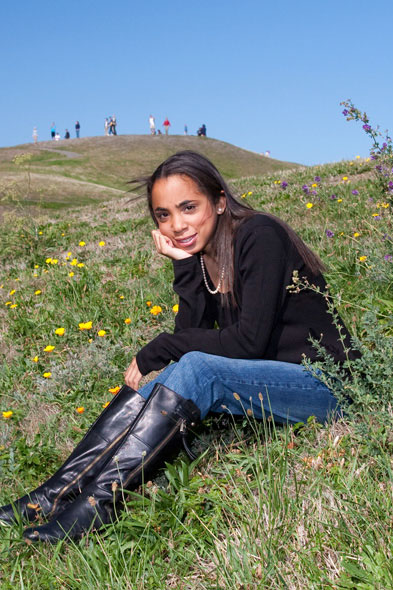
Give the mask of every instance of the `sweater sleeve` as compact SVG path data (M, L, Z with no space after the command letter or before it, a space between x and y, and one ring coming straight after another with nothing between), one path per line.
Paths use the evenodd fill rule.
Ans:
M174 278L173 289L179 297L179 309L175 319L175 333L188 328L213 328L215 320L213 312L206 296L206 290L203 281L203 277L197 256L195 255L185 259L173 261L174 273Z
M181 329L174 334L162 333L141 349L136 358L139 369L143 375L162 368L172 361L178 361L184 353L198 351L231 358L245 359L262 358L269 342L273 328L278 317L287 285L291 274L288 259L291 247L290 243L274 225L262 225L252 224L239 240L237 245L238 259L235 271L241 290L239 305L239 320L233 324L220 330L195 327Z

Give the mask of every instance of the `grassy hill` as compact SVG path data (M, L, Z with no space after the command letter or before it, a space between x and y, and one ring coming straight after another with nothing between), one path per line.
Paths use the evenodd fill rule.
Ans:
M374 176L373 162L358 160L234 180L235 189L256 208L267 210L289 222L324 260L333 301L361 347L364 359L352 368L352 381L344 381L344 392L354 400L346 418L323 426L311 418L307 424L278 428L270 422L258 423L247 414L238 422L209 418L198 433L192 448L202 457L190 465L184 456L128 500L116 524L99 535L91 532L77 544L29 547L22 540L23 524L0 530L0 585L2 590L85 589L155 590L270 589L319 589L386 590L393 587L392 489L393 423L393 221L391 207ZM2 238L0 256L0 411L0 505L18 497L48 477L63 460L122 382L125 368L141 346L162 331L172 331L176 297L170 288L173 275L171 262L155 253L150 234L152 224L144 203L121 196L103 203L52 212L51 218L10 217ZM87 152L108 138L74 143L93 168ZM340 371L325 357L322 365L333 375ZM157 316L150 312L152 304L163 309ZM91 321L91 330L81 330L79 324Z
M158 164L175 152L186 149L198 151L212 160L227 179L263 174L296 167L297 165L269 158L214 139L189 136L170 136L122 135L118 136L84 138L57 142L41 142L36 145L26 144L14 147L0 149L0 195L2 206L9 208L18 204L24 206L53 209L90 203L116 197L127 189L127 181L134 177L151 173Z

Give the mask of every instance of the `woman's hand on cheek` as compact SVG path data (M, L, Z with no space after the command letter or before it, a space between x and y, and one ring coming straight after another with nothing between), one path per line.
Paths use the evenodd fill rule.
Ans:
M179 260L184 259L192 255L183 250L174 246L171 240L167 237L162 234L159 229L152 230L152 236L158 253L168 257L175 260Z
M135 356L125 373L125 381L126 385L127 385L135 390L138 390L140 381L142 379L142 375L139 370Z

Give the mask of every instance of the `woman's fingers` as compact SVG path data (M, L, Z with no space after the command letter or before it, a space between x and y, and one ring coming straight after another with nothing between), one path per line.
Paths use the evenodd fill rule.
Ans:
M125 383L130 387L138 391L140 380L142 379L142 375L139 370L135 356L130 365L127 369L125 373Z
M156 249L158 253L166 256L172 259L178 260L186 258L192 256L183 250L174 246L172 242L168 237L163 235L158 229L152 231L152 235L155 245Z

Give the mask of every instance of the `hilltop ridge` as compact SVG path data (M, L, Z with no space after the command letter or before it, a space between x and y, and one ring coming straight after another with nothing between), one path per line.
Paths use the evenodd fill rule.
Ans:
M216 139L186 136L119 135L114 137L103 136L64 140L59 142L47 141L36 144L24 144L12 147L0 148L0 195L6 208L12 207L12 203L17 201L21 204L53 209L84 204L111 198L128 189L127 183L130 179L151 173L157 165L172 154L185 149L197 151L211 159L227 180L248 176L254 176L297 167L298 164L281 161L248 151Z

